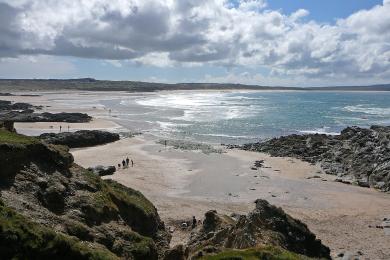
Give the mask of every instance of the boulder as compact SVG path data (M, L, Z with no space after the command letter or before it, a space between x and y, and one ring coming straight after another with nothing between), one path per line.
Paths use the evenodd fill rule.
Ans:
M344 183L351 184L355 182L350 180L358 180L357 185L364 187L373 187L378 188L383 191L390 191L390 126L373 126L368 129L357 127L348 127L341 131L341 135L332 136L316 134L292 135L276 138L263 142L245 144L240 147L241 149L268 153L273 156L284 157L294 157L312 163L317 163L321 166L325 173L335 175L342 177Z
M39 136L39 138L45 142L45 143L61 145L65 145L71 148L87 147L92 146L104 144L116 141L120 139L119 134L96 130L81 130L74 132L50 133L46 133Z
M103 176L110 175L114 174L116 170L115 166L103 166L99 165L99 166L87 168L95 174L99 176Z
M166 260L186 260L188 256L188 251L187 253L183 245L177 245L171 249L166 251L163 259Z
M154 260L161 259L169 246L170 236L159 216L155 207L139 192L115 182L103 180L97 175L73 163L73 158L66 147L44 143L38 139L17 134L0 129L0 171L1 183L0 187L1 199L7 207L12 207L20 216L14 214L5 209L0 200L0 250L2 258L7 259L21 258L26 259L45 259L49 257L55 259L135 259L149 259Z
M328 247L324 246L308 228L305 224L293 218L287 214L280 208L275 207L264 200L256 200L256 208L246 216L240 216L237 221L225 215L221 215L214 211L210 211L206 213L202 229L192 236L189 245L189 249L192 255L201 255L209 253L209 248L212 247L214 252L222 251L228 248L237 249L241 249L256 248L264 245L277 246L292 252L310 257L330 259L330 251Z

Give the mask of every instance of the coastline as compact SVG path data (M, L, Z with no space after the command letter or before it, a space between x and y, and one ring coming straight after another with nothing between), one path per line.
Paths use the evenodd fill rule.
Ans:
M214 209L221 213L247 213L253 206L253 201L258 198L268 199L271 203L281 207L290 214L306 223L312 231L330 247L334 256L341 251L363 252L365 257L385 259L386 256L390 256L390 242L383 230L375 228L386 217L390 217L390 199L387 194L383 194L374 190L332 182L333 176L316 173L321 170L316 166L292 158L275 158L264 154L234 150L221 154L203 154L197 151L182 151L156 144L155 139L149 135L126 138L114 143L100 146L72 150L76 163L86 167L99 164L113 165L126 156L134 157L135 167L120 171L109 177L123 184L141 191L155 204L167 225L171 226L179 220L192 218L193 214L200 219L207 210ZM72 130L85 129L104 129L109 131L123 129L119 124L107 118L107 111L102 108L94 109L59 107L47 100L45 105L52 105L44 110L51 111L80 112L91 113L96 119L90 123L80 124L69 124ZM15 128L22 133L33 133L47 132L53 125L53 132L58 127L58 123L18 123ZM188 235L176 229L173 235L172 244L180 242ZM256 171L249 169L254 161L264 159L266 167ZM316 175L321 178L306 179ZM23 102L31 102L24 97ZM6 97L12 100L19 97Z

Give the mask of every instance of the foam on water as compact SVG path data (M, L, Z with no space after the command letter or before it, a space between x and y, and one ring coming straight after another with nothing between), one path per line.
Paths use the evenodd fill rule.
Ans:
M330 131L330 127L325 127L325 126L321 128L316 128L312 130L299 130L298 132L306 134L320 134L333 135L337 135L341 133L339 132L334 132Z
M202 122L222 120L226 120L249 117L255 114L259 107L255 108L255 109L248 104L244 104L246 100L261 100L265 98L252 98L241 96L230 96L226 93L210 92L212 93L194 93L189 95L188 93L176 93L160 94L155 97L136 100L136 103L145 106L166 108L184 110L184 115L177 117L172 117L173 120L195 121Z
M126 95L113 102L109 101L103 104L112 109L114 114L118 117L118 121L128 122L128 127L166 137L178 138L217 143L240 143L256 141L282 135L293 134L316 133L333 135L337 134L347 126L355 125L365 127L375 124L383 125L390 123L390 92L377 93L347 92L260 92L216 92L183 91L179 92L161 92L142 94Z
M371 107L368 105L360 104L358 105L350 106L346 106L343 108L347 111L351 112L355 112L373 115L387 116L390 115L390 108Z

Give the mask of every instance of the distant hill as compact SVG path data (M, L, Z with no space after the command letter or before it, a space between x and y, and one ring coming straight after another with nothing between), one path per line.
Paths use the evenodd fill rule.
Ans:
M330 91L334 90L343 91L390 91L390 84L377 84L377 85L357 86L335 86L325 87L309 88L307 89L314 90L323 90Z
M42 91L65 90L76 90L99 91L119 91L142 92L150 92L162 90L204 90L208 89L215 90L242 89L240 90L287 90L322 91L333 91L337 90L342 91L390 91L390 84L375 85L367 86L341 86L304 88L294 87L272 86L249 85L225 83L178 83L174 84L133 81L118 81L98 80L91 78L82 78L78 79L0 79L0 92L9 91Z

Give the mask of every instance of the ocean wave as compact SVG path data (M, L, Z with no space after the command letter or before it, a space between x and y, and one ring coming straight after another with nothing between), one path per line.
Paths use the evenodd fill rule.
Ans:
M390 107L388 108L373 107L369 107L366 105L354 105L350 106L347 106L343 107L343 109L344 111L362 113L372 115L386 116L390 116Z
M159 121L154 122L157 123L163 131L164 130L170 130L168 131L174 130L178 127L186 127L191 125L193 124L181 123L169 122Z
M194 135L203 136L219 137L232 138L236 138L249 139L253 139L257 138L253 136L237 135L220 134L206 134L194 133Z
M248 102L252 98L241 95L237 96L232 96L228 93L178 93L159 94L154 96L136 100L136 103L143 106L155 107L159 107L163 109L175 109L183 111L183 116L170 118L173 120L203 122L247 118L256 115L260 111L264 111L265 108L254 102Z
M341 132L336 132L328 131L331 129L328 127L323 127L321 128L317 128L310 130L298 130L298 132L306 134L318 134L335 135L339 135L340 133Z

